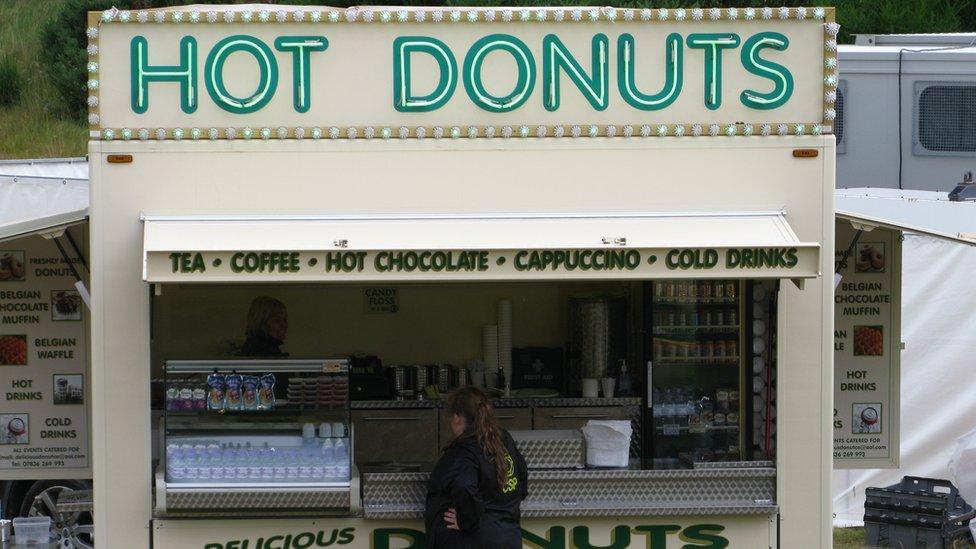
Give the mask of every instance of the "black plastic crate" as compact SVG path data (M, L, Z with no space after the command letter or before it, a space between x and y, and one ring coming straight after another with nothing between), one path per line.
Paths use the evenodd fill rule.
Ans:
M952 539L968 534L968 524L976 513L960 496L955 486L947 480L905 476L900 483L884 488L866 488L866 493L864 521L869 545L898 548L946 548Z

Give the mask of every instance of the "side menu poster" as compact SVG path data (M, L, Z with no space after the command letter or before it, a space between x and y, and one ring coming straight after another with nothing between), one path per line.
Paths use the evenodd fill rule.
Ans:
M858 233L850 223L838 221L836 227L836 260L841 278L835 290L833 452L834 468L839 469L898 467L898 449L901 277L901 232L879 228Z
M90 466L89 448L88 403L86 307L75 287L75 278L53 242L37 235L0 243L0 478L25 478L63 477L63 469L84 469ZM78 264L78 272L85 273L84 269Z

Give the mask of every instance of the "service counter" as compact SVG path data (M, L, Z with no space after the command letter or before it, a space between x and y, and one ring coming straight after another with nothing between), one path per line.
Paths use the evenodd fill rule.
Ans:
M633 462L630 467L623 469L589 469L529 470L529 496L522 504L522 515L527 518L578 517L726 515L774 515L778 509L775 499L776 472L772 462L721 463L694 469L656 470L641 469L641 463ZM401 465L363 466L361 472L363 516L368 519L414 519L423 517L427 481L431 464L416 466Z

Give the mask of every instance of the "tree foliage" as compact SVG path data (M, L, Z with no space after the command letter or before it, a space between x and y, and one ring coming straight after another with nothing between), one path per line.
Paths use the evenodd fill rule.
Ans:
M739 0L699 1L677 0L623 0L613 5L617 7L653 8L696 7L721 7L831 5L837 8L837 19L842 27L841 41L851 41L855 33L945 33L976 29L976 0L827 0L822 2L789 0ZM59 16L43 29L43 60L45 71L60 100L61 115L84 120L86 111L86 39L87 11L108 9L113 6L123 9L142 9L178 5L197 4L197 0L67 0ZM342 0L280 0L267 3L283 5L329 5L337 7L372 4L418 6L520 6L543 5L563 6L602 5L607 3L591 0L448 0L444 2L430 1L349 2ZM208 0L209 4L227 4L240 3L228 0Z

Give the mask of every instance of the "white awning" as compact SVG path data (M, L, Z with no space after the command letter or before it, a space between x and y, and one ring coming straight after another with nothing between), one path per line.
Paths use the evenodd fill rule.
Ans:
M21 175L5 175L0 172L0 242L33 234L53 231L83 221L88 217L89 195L89 183L87 179Z
M781 212L714 212L673 214L434 216L313 216L183 217L145 216L145 279L152 282L326 280L371 281L399 279L420 280L472 280L594 278L770 278L806 278L819 276L819 243L801 243Z

